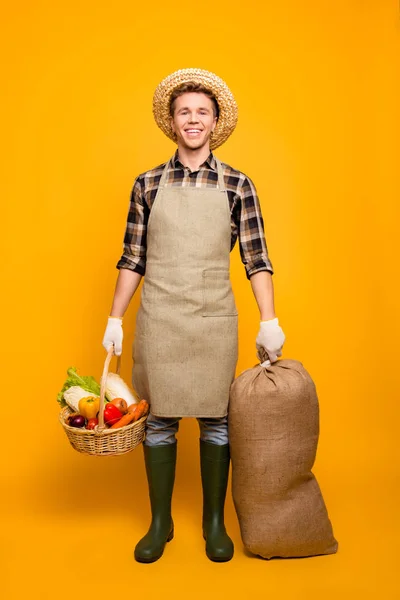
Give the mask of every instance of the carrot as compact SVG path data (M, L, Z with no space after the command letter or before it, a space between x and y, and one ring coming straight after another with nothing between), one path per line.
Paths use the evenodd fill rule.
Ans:
M123 427L129 424L134 420L135 414L136 413L130 412L129 412L124 415L115 423L111 426L111 429L115 429L118 428Z
M132 420L133 422L137 420L137 412L139 404L140 403L137 403L132 410L127 413L132 415Z
M138 402L137 409L134 414L134 420L136 421L138 420L148 412L149 406L146 400L142 399L139 403Z

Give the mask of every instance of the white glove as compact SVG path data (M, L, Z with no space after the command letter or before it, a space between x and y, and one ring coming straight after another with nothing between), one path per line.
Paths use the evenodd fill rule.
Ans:
M258 351L263 350L266 352L271 363L276 362L278 357L282 356L282 347L286 339L282 329L281 328L278 323L278 317L270 320L260 322L260 329L256 341L256 346Z
M102 344L108 353L108 351L113 344L114 348L115 355L120 356L122 352L123 331L122 328L122 319L115 317L109 317Z

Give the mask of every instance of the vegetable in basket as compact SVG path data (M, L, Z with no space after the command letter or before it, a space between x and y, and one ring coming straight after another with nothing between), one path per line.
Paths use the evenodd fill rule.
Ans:
M72 427L78 428L82 428L85 427L86 421L85 417L82 415L78 414L74 414L69 416L67 420L67 424Z
M86 429L91 430L95 429L95 428L98 424L98 420L96 417L88 420L86 427Z
M122 398L114 398L111 402L111 404L115 405L120 411L123 415L124 414L128 411L128 406L126 400L125 400ZM130 405L133 406L137 406L135 405Z
M87 396L80 399L79 404L79 413L85 417L88 420L96 417L99 410L100 399L95 396Z
M147 413L149 409L149 405L146 400L142 399L136 406L129 407L128 411L134 414L134 421L138 420Z
M100 397L100 384L91 376L82 376L77 373L76 367L70 367L67 371L68 376L63 386L62 390L58 393L57 400L62 408L67 405L75 411L79 411L79 401L89 395L97 397ZM109 373L107 377L105 391L105 401L111 401L117 398L124 399L128 405L137 404L139 400L135 396L133 392L118 374L113 373Z
M63 392L62 398L63 402L60 403L62 407L67 405L75 411L79 411L79 403L82 398L88 398L88 392L78 386L72 386Z
M138 399L134 396L133 392L118 374L114 373L108 373L106 383L105 390L106 396L110 401L116 398L122 398L126 401L128 406L138 403Z
M116 429L127 425L138 420L148 412L149 406L146 400L141 400L138 404L130 406L127 413L118 421L114 423L111 427L111 429Z
M62 390L58 393L57 400L62 408L67 405L77 411L78 410L79 400L84 397L90 395L100 397L100 386L93 376L82 376L77 373L76 367L70 367L67 371L68 376L63 386Z
M104 420L107 425L112 425L121 419L123 415L122 414L120 410L114 405L110 403L109 403L105 406L104 411Z
M117 429L125 426L128 425L135 420L135 414L132 412L128 412L120 418L118 421L111 425L111 429Z

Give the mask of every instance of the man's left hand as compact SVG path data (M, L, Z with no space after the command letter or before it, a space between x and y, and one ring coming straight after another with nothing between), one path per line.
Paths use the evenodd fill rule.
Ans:
M260 322L260 329L256 341L256 345L257 349L263 348L267 353L271 363L276 362L278 358L282 355L282 347L285 341L285 335L278 322L278 318Z

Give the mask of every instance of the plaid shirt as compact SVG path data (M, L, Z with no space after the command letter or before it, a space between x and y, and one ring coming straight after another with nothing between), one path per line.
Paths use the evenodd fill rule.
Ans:
M239 236L240 255L246 271L247 278L260 271L266 270L273 274L273 268L268 256L260 206L256 190L250 178L226 164L222 163L223 174L231 211L231 251ZM157 193L158 188L165 163L136 177L132 191L124 241L124 251L117 265L118 269L127 268L144 275L146 262L146 237L149 214ZM212 152L204 163L196 171L192 171L180 162L177 150L169 162L166 183L171 186L218 187L218 176L216 160Z

